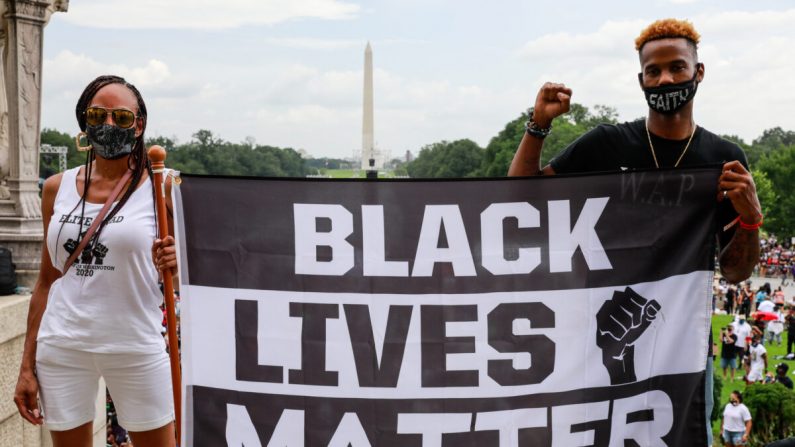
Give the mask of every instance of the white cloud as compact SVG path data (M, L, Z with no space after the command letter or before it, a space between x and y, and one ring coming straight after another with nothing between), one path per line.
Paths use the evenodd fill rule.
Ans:
M71 131L78 132L74 116L74 107L85 86L99 75L112 74L121 76L138 88L147 104L151 124L158 116L157 107L152 107L159 102L180 104L192 97L200 97L206 90L200 83L183 75L174 75L167 63L153 58L140 66L106 63L91 58L83 54L79 54L64 50L51 59L43 60L42 115L43 126L54 128L67 132ZM179 108L175 107L172 113L179 113Z
M252 133L258 141L265 141L269 144L307 149L313 156L349 156L361 147L362 93L363 71L325 71L314 67L299 65L274 69L279 75L261 82L270 86L263 95L236 105L244 109L255 108L255 115L247 118L247 125L236 130L237 135L223 136L234 141ZM484 145L507 120L514 118L519 112L508 107L510 117L495 112L515 102L516 97L507 91L496 92L472 85L455 85L448 81L407 79L383 69L376 69L374 73L375 129L377 144L395 156L401 156L407 150L417 151L421 146L443 139L471 138ZM239 97L235 92L228 92L226 96Z
M791 112L791 104L795 103L795 60L791 56L795 43L795 31L790 25L795 22L795 8L790 10L749 12L733 11L692 17L692 21L702 36L698 57L706 64L706 76L697 96L696 117L698 122L716 133L741 135L747 142L759 136L763 130L776 126L795 128L795 116ZM519 50L518 55L529 63L542 67L543 73L536 67L536 89L547 81L563 82L574 90L573 100L589 106L603 104L617 107L623 119L634 119L647 113L636 78L639 68L633 40L649 20L628 20L619 22L609 21L592 33L553 33L533 39Z
M332 50L343 49L360 48L362 44L360 39L330 39L308 38L265 38L262 43L269 45L300 49Z
M642 20L633 20L631 21L609 21L604 24L595 32L578 34L566 32L560 32L541 36L526 43L519 52L520 56L528 59L543 63L575 63L585 58L589 60L598 60L606 57L611 58L634 53L634 38L646 23Z
M739 40L745 42L753 41L757 32L761 32L765 35L771 35L770 30L777 30L779 34L787 34L792 35L792 24L795 20L795 9L773 11L769 10L752 12L748 11L731 11L701 16L694 19L695 24L702 36L702 41L712 40L717 36L722 39Z
M348 156L361 147L362 96L361 41L353 38L357 33L330 33L327 39L307 34L303 25L285 29L292 37L262 36L251 45L281 47L269 49L267 57L226 63L221 70L200 60L187 62L167 56L186 44L173 44L150 60L121 64L119 58L102 59L87 49L55 52L45 59L43 125L65 131L76 129L73 107L82 88L98 74L117 73L139 86L150 109L148 135L175 136L184 143L199 129L209 129L225 140L238 142L251 135L260 143L306 150L314 156ZM511 53L502 46L499 51L484 52L479 48L456 59L463 62L451 71L442 65L414 66L429 57L426 51L448 51L442 42L422 40L422 34L386 39L373 36L375 45L396 44L390 51L379 52L375 71L375 128L378 145L396 156L443 139L471 138L482 146L534 99L537 90L544 81L564 82L575 90L573 100L588 106L603 104L617 107L622 119L633 119L647 113L635 75L639 70L633 39L650 19L609 20L590 30L552 33L534 38ZM728 12L690 17L703 36L699 53L708 70L696 100L697 122L716 133L737 134L749 141L772 126L795 129L795 116L789 111L795 100L795 63L789 58L795 45L795 9L780 11ZM94 0L75 2L69 13L58 17L66 20L84 4L96 4ZM297 49L330 51L334 54L310 55ZM258 12L230 15L256 21ZM231 27L219 5L217 20ZM229 3L231 9L244 3L238 0ZM467 57L477 58L477 64L468 63ZM485 46L497 46L493 41L484 41ZM196 2L198 10L208 3ZM332 0L316 0L331 5ZM415 44L407 51L404 44Z
M123 77L144 93L156 94L161 97L183 97L197 93L200 88L197 82L182 76L173 75L169 66L161 60L151 59L141 66L130 66L122 64L106 63L95 60L83 54L78 54L64 49L53 58L44 60L44 94L68 90L81 89L97 76L108 74L113 74Z
M523 108L530 104L538 87L545 81L562 81L574 89L574 100L588 106L602 104L617 107L622 119L633 119L646 114L642 93L637 83L638 62L633 40L649 20L634 19L621 21L607 21L594 32L548 34L534 39L515 52L526 70L521 77L531 80L490 85L474 76L472 82L452 81L442 73L425 77L409 76L377 67L375 71L375 118L376 134L381 146L396 155L442 139L471 138L483 145ZM794 128L795 122L789 108L795 101L795 79L787 74L795 71L795 63L788 56L795 45L795 32L783 24L791 20L791 11L778 12L732 13L693 16L692 20L703 36L699 57L707 64L707 77L697 96L697 122L716 133L739 135L749 141L760 135L763 130L775 126ZM252 134L261 142L307 149L315 156L349 154L360 147L362 70L331 70L312 65L292 64L272 67L260 78L260 85L267 86L254 98L243 100L242 108L256 110L246 130L241 126L225 137L235 141ZM737 31L739 22L753 29L768 30L752 39ZM240 98L240 93L225 91L224 97ZM772 34L770 29L783 30Z
M69 13L64 15L64 20L81 26L101 28L124 29L134 28L139 29L227 29L247 25L270 25L293 20L310 18L331 20L350 19L356 17L360 10L358 5L338 0L143 0L134 0L135 7L130 7L130 0L82 0L70 4Z
M795 20L795 8L781 11L759 11L755 12L733 11L695 17L694 24L702 35L700 57L706 64L707 76L703 85L698 112L698 117L704 125L720 133L737 134L749 142L760 135L763 130L777 126L787 129L795 129L795 117L790 110L795 100L795 60L791 57L795 42L795 30L791 25Z
M323 50L340 50L361 49L363 44L361 39L314 38L300 37L269 37L262 39L262 43L267 45L298 49ZM415 39L384 39L371 42L379 46L392 45L417 45L427 43L426 41Z

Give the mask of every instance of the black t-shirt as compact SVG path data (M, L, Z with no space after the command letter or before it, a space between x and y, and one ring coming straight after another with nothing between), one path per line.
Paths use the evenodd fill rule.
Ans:
M790 389L793 389L793 382L789 377L785 376L776 376L776 378L777 382Z
M584 134L553 158L550 163L555 172L560 174L648 169L656 168L650 147L644 120L640 119L635 121L615 125L603 124ZM723 163L738 160L748 169L747 157L739 146L698 126L679 166L694 166ZM673 167L687 145L688 138L681 140L669 140L650 134L656 157L660 167ZM734 233L734 227L727 231L723 231L723 227L733 221L738 215L728 199L719 204L716 233L719 235L721 248L727 245ZM715 195L717 201L717 183Z
M721 338L722 345L721 352L721 358L729 359L736 356L736 347L737 335L733 333L727 334ZM728 343L726 342L725 338L730 338L732 342Z
M569 173L656 168L650 147L643 118L635 121L615 125L603 124L582 135L552 160L551 165L556 173ZM747 168L748 164L744 153L739 146L698 126L686 153L682 158L680 166L713 164L739 160ZM669 140L650 134L651 139L657 159L661 167L672 167L683 152L689 138L681 140Z

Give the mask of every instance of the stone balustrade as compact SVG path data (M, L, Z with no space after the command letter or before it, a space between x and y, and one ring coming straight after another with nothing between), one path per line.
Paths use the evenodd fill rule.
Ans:
M9 296L0 296L0 447L48 447L52 446L49 434L45 429L29 424L21 418L12 399L18 375L22 354L30 296L11 295ZM100 385L96 403L96 417L94 423L94 447L105 447L106 425L105 387L103 381Z

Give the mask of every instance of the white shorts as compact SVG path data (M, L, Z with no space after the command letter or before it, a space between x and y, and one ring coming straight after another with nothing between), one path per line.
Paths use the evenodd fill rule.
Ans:
M152 430L163 426L174 420L173 398L169 358L166 352L151 354L115 354L95 353L56 347L45 343L37 343L36 369L45 424L49 430L56 431L68 430L94 420L99 377L104 378L115 405L120 425L129 431L136 432Z
M748 374L748 381L751 382L756 382L760 381L764 379L763 368L761 367L753 367Z

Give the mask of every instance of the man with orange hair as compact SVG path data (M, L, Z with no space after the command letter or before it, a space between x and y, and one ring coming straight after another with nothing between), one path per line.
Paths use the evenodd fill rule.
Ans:
M762 219L761 209L745 155L740 147L696 125L693 119L693 99L699 83L704 79L705 65L698 61L697 48L700 37L690 22L664 18L653 23L643 30L635 42L639 55L641 69L638 79L649 107L647 119L615 125L601 125L583 135L560 153L546 167L540 168L540 156L545 136L551 131L551 120L569 111L572 90L563 84L547 83L541 87L523 137L508 172L510 176L552 175L556 173L570 173L653 168L724 163L718 186L717 199L720 203L719 216L723 224L730 224L739 215L739 223L719 233L721 272L729 283L739 283L749 277L759 256L759 240L758 229Z
M540 167L540 157L544 139L551 129L553 119L569 111L572 90L561 83L545 83L539 91L523 136L508 172L510 176L552 175L558 173L570 173L635 169L672 168L681 166L723 163L723 169L716 190L719 223L720 271L729 283L738 283L749 277L759 256L759 228L762 222L761 208L745 155L740 147L696 125L693 119L694 96L700 82L704 80L705 66L698 59L697 48L700 37L690 22L673 19L657 20L643 30L634 43L640 62L639 83L649 105L646 119L615 125L601 125L586 133L553 158L547 166ZM708 356L706 379L707 426L709 446L712 438L709 420L712 404L712 364Z

